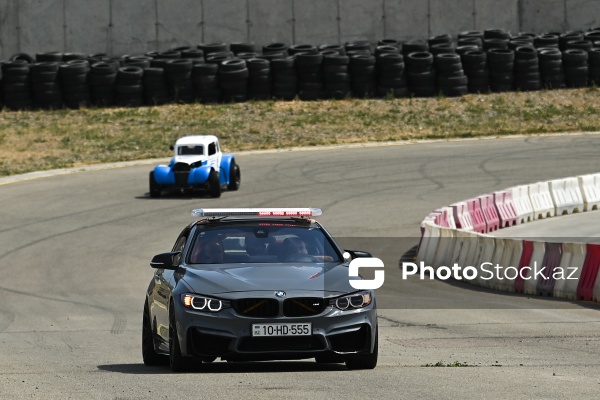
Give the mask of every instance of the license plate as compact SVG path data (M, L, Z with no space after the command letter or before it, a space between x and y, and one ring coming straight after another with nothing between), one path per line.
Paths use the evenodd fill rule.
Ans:
M284 323L277 324L252 324L252 336L256 337L257 336L307 336L312 334L312 328L311 323L300 323L296 324Z

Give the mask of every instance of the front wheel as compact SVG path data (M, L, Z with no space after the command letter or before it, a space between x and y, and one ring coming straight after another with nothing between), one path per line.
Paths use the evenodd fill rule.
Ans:
M176 323L174 316L171 316L170 320L169 329L169 361L170 367L173 372L187 372L191 371L194 365L194 360L190 357L185 357L181 354L181 350L178 337Z
M215 170L211 170L208 181L209 183L209 192L211 197L213 198L217 198L221 196L221 189L219 175Z
M151 366L166 365L168 362L168 358L164 355L157 353L154 346L152 323L147 302L144 305L142 332L142 351L143 361L145 365Z
M241 172L239 167L235 161L235 159L234 158L231 162L229 174L229 179L228 190L235 191L239 189L241 182Z
M156 181L154 177L154 171L151 171L149 175L149 188L150 196L153 198L159 198L161 195L161 191L160 187Z

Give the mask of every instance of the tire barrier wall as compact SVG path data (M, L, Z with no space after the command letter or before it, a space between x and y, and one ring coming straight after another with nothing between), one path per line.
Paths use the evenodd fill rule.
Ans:
M34 54L18 53L0 64L1 80L0 92L4 105L11 110L38 108L42 109L75 108L82 106L128 106L159 105L171 102L192 103L244 102L248 100L299 100L342 99L351 96L359 98L461 96L465 94L583 87L600 84L600 27L591 30L550 34L512 34L500 29L460 32L455 42L448 34L431 37L427 40L401 41L383 38L374 45L368 41L347 42L343 45L288 44L279 42L270 43L260 49L253 43L206 43L190 46L177 46L161 52L153 51L138 55L111 56L106 53L95 54L48 52ZM548 217L548 190L540 188L539 196L533 196L534 219ZM472 221L479 227L481 220Z
M289 43L342 43L347 41L366 40L374 42L381 37L393 37L402 41L438 35L451 31L476 30L491 26L502 26L514 32L532 31L536 32L567 31L600 25L596 1L566 0L554 0L550 7L547 0L515 0L502 2L483 0L368 0L129 0L125 1L105 0L81 1L57 0L0 0L0 59L5 59L12 54L23 52L40 52L50 48L67 53L87 50L112 54L144 53L186 44L221 42L254 42L261 45L277 40Z
M495 230L530 222L540 218L548 218L582 212L598 210L600 202L600 173L597 173L518 186L458 202L434 211L425 217L421 225L421 238L415 260L437 270L442 266L451 267L455 264L462 267L473 266L478 272L476 280L462 279L468 283L495 290L584 301L600 302L600 244L527 240L494 237L487 234ZM496 209L491 218L492 224L486 223L485 233L472 222L481 218L478 214L488 215L491 205ZM483 268L486 264L494 268L495 274L483 274L489 270Z

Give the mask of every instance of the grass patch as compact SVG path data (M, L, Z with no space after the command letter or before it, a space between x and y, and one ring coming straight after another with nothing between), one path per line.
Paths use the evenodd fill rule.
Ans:
M458 98L419 98L349 99L326 101L272 101L209 105L194 104L133 108L87 108L75 110L0 112L0 176L4 176L49 169L150 158L171 157L169 147L178 137L188 134L215 134L219 136L224 150L230 152L245 150L389 141L411 141L423 139L445 139L564 132L600 131L600 112L599 91L596 87L582 89L469 95Z

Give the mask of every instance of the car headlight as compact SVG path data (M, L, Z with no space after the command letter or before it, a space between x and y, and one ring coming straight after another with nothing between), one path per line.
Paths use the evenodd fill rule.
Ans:
M360 292L340 297L330 300L330 305L335 307L341 310L358 309L366 307L371 304L372 300L371 292L367 291L362 291L364 292Z
M190 294L183 294L182 297L182 301L185 307L191 309L199 311L212 312L218 312L227 306L228 306L228 302L223 301L218 299L206 297L200 295Z

